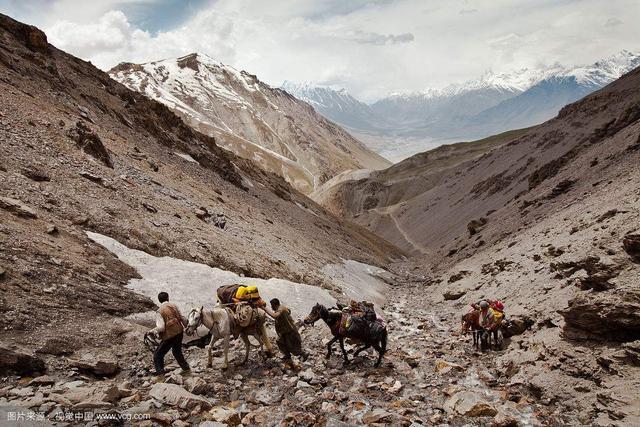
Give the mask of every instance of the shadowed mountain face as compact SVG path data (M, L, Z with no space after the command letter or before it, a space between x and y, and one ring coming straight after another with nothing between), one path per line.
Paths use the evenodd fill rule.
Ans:
M164 60L143 64L121 64L111 70L110 75L131 89L138 91L166 105L197 130L216 137L220 146L242 157L252 160L265 170L279 175L300 191L308 193L338 173L350 169L369 168L376 169L388 166L389 162L371 151L345 131L316 112L309 105L294 98L282 90L272 88L258 80L256 76L232 68L201 54L192 54L181 58Z

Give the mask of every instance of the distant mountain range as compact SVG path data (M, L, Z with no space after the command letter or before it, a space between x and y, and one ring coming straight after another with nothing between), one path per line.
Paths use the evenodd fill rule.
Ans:
M218 145L242 157L253 160L265 170L282 176L293 186L304 193L308 193L340 172L352 169L378 169L389 165L388 161L372 151L347 132L318 113L306 103L277 88L273 88L260 81L256 76L221 63L205 55L195 53L179 58L161 60L143 64L122 63L110 70L109 75L124 85L166 105L193 127L204 133L215 137Z
M282 88L312 105L319 113L332 120L347 127L366 142L366 136L387 137L391 140L408 139L418 141L438 139L451 140L467 140L481 138L508 130L527 127L543 122L555 116L562 107L604 86L640 65L640 54L624 50L619 53L590 65L569 68L559 65L538 69L524 69L510 73L497 73L487 72L478 79L459 84L453 84L441 89L429 89L423 92L394 94L369 105L359 101L345 91L305 84L300 86L286 81ZM375 148L380 152L393 152L393 147L382 147L378 144ZM424 151L419 149L419 143L413 152ZM403 156L414 154L408 151Z

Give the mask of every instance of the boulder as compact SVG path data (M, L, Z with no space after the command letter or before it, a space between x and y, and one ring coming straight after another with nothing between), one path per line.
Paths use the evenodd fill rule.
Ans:
M46 370L44 361L27 350L16 346L10 347L4 345L0 345L0 376L6 376L9 372L21 375L28 375L43 372Z
M481 396L471 391L462 391L455 394L448 400L444 404L445 409L448 413L461 415L471 417L493 417L499 412L489 403L483 400Z
M460 289L449 289L443 293L443 296L445 300L456 300L460 298L466 294L468 290Z
M11 213L16 216L24 218L34 219L38 217L37 213L31 208L19 200L11 198L5 197L0 197L0 209L3 209Z
M564 333L566 337L573 339L592 339L610 341L631 341L640 339L640 290L634 289L620 289L615 292L582 294L578 295L569 301L568 307L560 312L565 320Z
M75 404L80 403L86 403L87 405L91 402L99 404L95 407L101 407L101 403L106 402L112 404L117 402L121 396L118 388L114 385L107 385L95 387L96 388L85 385L81 385L77 386L71 387L61 396L65 399L70 402Z
M51 385L55 384L56 380L56 379L50 376L46 375L42 375L35 378L31 380L28 384L30 386L40 386Z
M152 386L149 392L149 396L160 402L170 406L175 406L182 409L190 410L198 406L204 409L208 409L211 408L211 403L205 398L189 392L180 386L175 384L157 383Z
M37 353L56 355L67 355L73 353L75 348L77 347L75 344L63 339L54 337L47 339L41 347L36 350L36 354Z
M241 424L241 417L239 413L235 410L227 407L220 406L212 409L209 413L212 420L226 425L236 426Z
M243 419L243 424L248 425L266 425L269 418L269 408L265 407L260 407L248 413Z
M82 371L99 376L113 376L119 372L120 368L116 358L106 355L100 355L84 354L78 359L70 359L70 365L77 368Z
M377 408L364 414L362 418L363 423L368 424L379 423L383 423L387 418L391 417L392 414L380 408Z
M269 405L273 405L279 403L282 399L282 394L277 392L273 390L265 389L259 389L253 396L252 401L256 403L269 406Z
M481 218L470 221L467 225L467 229L469 233L470 237L478 233L487 223L487 219L483 217L481 217Z
M435 362L435 372L443 374L450 372L452 370L456 370L463 371L464 367L458 364L446 361L447 360L437 359Z
M184 381L184 385L187 390L192 393L197 394L203 394L209 387L208 383L200 377L189 377Z

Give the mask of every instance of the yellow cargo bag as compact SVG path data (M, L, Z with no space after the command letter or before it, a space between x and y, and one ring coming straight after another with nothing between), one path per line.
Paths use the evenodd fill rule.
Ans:
M496 324L500 325L504 317L504 313L496 309L492 308L490 308L490 310L492 313L494 317L495 321Z
M260 295L257 286L241 286L236 293L236 298L238 299L247 301L248 300L259 299Z

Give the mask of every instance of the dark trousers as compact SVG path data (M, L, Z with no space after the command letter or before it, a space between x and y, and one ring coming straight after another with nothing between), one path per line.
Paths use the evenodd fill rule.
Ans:
M287 333L280 334L276 342L280 350L283 353L285 361L291 359L291 355L301 356L305 357L306 353L302 350L301 339L299 332L295 330Z
M162 341L155 351L154 354L154 361L155 369L157 374L164 372L164 358L170 349L177 362L183 370L188 370L189 366L182 353L182 346L183 332L173 337Z

